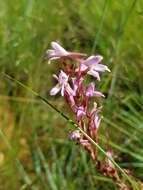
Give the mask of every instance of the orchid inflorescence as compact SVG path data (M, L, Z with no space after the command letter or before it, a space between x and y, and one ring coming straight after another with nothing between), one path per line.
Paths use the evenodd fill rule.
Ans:
M80 128L87 132L90 137L97 141L97 131L99 127L102 116L98 115L101 111L101 107L97 107L97 103L93 101L93 107L89 106L93 97L104 97L104 94L100 92L95 90L95 83L91 82L84 88L84 83L87 75L91 75L95 81L96 80L100 81L100 77L99 73L101 72L110 71L108 67L100 63L102 61L103 57L99 55L93 56L86 58L86 54L74 52L68 52L56 42L51 43L53 49L46 52L49 65L53 59L58 59L62 67L63 65L63 70L61 70L58 76L54 74L53 76L57 81L57 85L50 90L50 95L53 96L60 92L62 97L63 96L73 112L75 113L78 124ZM82 134L79 138L79 132L75 129L69 136L71 140L76 140L76 135L79 142L83 145L89 147L90 143ZM87 120L87 129L85 124L85 120ZM95 157L95 156L92 152L92 156Z
M107 71L110 72L110 69L105 65L101 64L103 57L100 55L94 55L87 57L87 55L83 53L71 52L67 51L56 42L52 42L51 45L53 49L47 50L46 55L49 65L52 60L59 60L60 65L62 68L58 76L54 74L53 76L57 82L56 86L50 90L50 95L53 96L59 93L64 97L68 105L74 114L75 114L78 125L85 133L97 143L98 143L98 131L102 117L101 113L103 108L97 104L94 97L100 97L105 98L104 94L100 92L95 90L95 81L100 81L100 73ZM105 175L114 179L119 187L124 190L129 190L129 189L120 178L116 169L109 159L107 159L104 161L99 161L96 148L93 145L88 138L85 137L85 135L81 134L77 128L69 133L69 139L77 143L82 145L89 153L91 157L95 162L98 170ZM90 82L86 87L85 84L88 75L91 76L94 82ZM108 149L106 153L112 157L112 151Z

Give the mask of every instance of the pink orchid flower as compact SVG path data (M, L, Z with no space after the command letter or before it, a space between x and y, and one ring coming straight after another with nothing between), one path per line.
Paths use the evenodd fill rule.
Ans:
M105 97L103 93L102 95L102 93L98 91L94 91L95 87L95 85L92 81L84 91L85 96L90 97L102 97L100 96Z
M51 61L51 60L58 59L61 57L68 56L69 54L69 52L67 51L57 43L55 42L51 42L51 45L53 49L49 50L47 50L46 55L47 53L47 57L49 60L48 64L49 63L50 65Z
M95 56L91 56L86 59L86 60L81 63L81 67L80 70L83 71L88 70L87 74L91 75L96 78L100 81L100 77L98 72L103 72L107 71L110 72L110 70L106 65L100 64L98 64L102 61L103 57L99 55Z
M57 85L53 88L51 89L50 94L50 95L54 96L52 95L56 95L61 89L61 95L64 96L64 92L66 91L69 95L73 96L74 94L74 92L71 88L68 82L68 78L69 78L67 74L61 70L58 78L56 75L53 75L54 78L58 81Z
M51 45L53 49L47 50L46 55L47 53L47 57L49 61L48 62L50 65L51 61L51 60L63 58L61 57L68 57L74 59L86 56L86 54L74 52L69 52L66 50L56 42L51 42Z
M76 78L72 78L72 79L73 88L75 95L77 91L81 86L84 80L84 79L85 78L81 77L77 79Z
M82 116L86 115L85 108L82 106L78 106L80 107L76 107L76 112L77 120L79 121L80 120Z

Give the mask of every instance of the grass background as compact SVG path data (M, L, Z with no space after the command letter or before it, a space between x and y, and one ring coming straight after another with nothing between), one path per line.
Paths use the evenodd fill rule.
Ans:
M121 159L120 166L129 168L137 178L143 180L143 70L143 29L142 25L143 21L143 1L139 0L72 0L72 2L67 0L20 0L6 0L0 2L0 72L5 72L9 74L35 90L48 99L61 110L65 113L69 111L63 100L60 96L54 97L49 97L49 91L54 84L52 74L58 72L59 66L55 63L49 65L41 60L45 52L50 46L50 41L58 41L67 49L82 52L89 54L100 54L104 56L104 64L108 65L112 72L111 74L103 74L101 83L97 85L98 89L107 94L107 97L104 103L104 119L102 123L100 136L101 144L105 149L110 146ZM78 146L70 142L67 137L68 132L72 127L66 122L56 113L18 85L6 80L1 73L0 89L0 190L21 190L25 189L40 190L79 190L94 189L101 190L118 189L113 182L97 173L95 167L90 160L87 154Z

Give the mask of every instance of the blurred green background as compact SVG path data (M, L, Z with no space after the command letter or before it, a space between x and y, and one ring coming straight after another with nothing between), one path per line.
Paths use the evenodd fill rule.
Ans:
M37 0L0 0L0 69L1 73L0 88L0 190L66 190L110 190L118 189L114 183L109 179L100 175L96 170L94 165L86 153L78 146L68 140L68 131L73 128L59 115L18 85L6 79L2 73L5 72L19 80L41 94L48 99L62 111L72 117L61 96L49 97L49 91L54 84L52 74L58 72L60 66L55 63L49 65L43 61L43 56L45 52L50 46L50 41L58 41L66 50L84 52L89 55L94 54L100 54L104 56L104 64L108 65L112 72L111 74L102 74L102 81L97 85L98 89L105 93L107 97L104 101L104 118L101 125L100 131L101 146L105 148L111 147L120 159L120 166L129 168L133 172L135 177L143 181L143 52L143 0L120 0L116 1L112 0Z

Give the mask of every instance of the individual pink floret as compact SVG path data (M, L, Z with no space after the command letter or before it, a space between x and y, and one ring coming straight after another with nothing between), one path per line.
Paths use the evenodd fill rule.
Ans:
M59 59L63 57L67 57L72 59L76 59L81 57L85 57L86 55L86 54L74 52L70 52L66 50L60 45L56 42L51 42L51 45L53 49L47 50L46 55L47 53L47 59L49 60L48 63L50 64L52 60Z
M54 96L52 95L56 95L59 91L61 91L61 95L64 96L65 91L66 92L70 95L73 96L74 94L74 92L70 86L68 82L68 78L69 78L67 74L61 70L59 75L58 77L55 75L52 76L58 81L58 82L56 86L51 89L50 94L50 95Z
M102 61L103 57L99 55L95 56L91 56L86 59L86 60L81 63L81 71L83 71L87 70L87 74L91 75L96 78L100 81L100 79L99 72L103 72L107 71L110 72L110 69L105 65L99 63Z
M95 85L92 81L84 91L84 95L88 97L105 97L104 94L101 93L101 92L93 90L95 89Z

